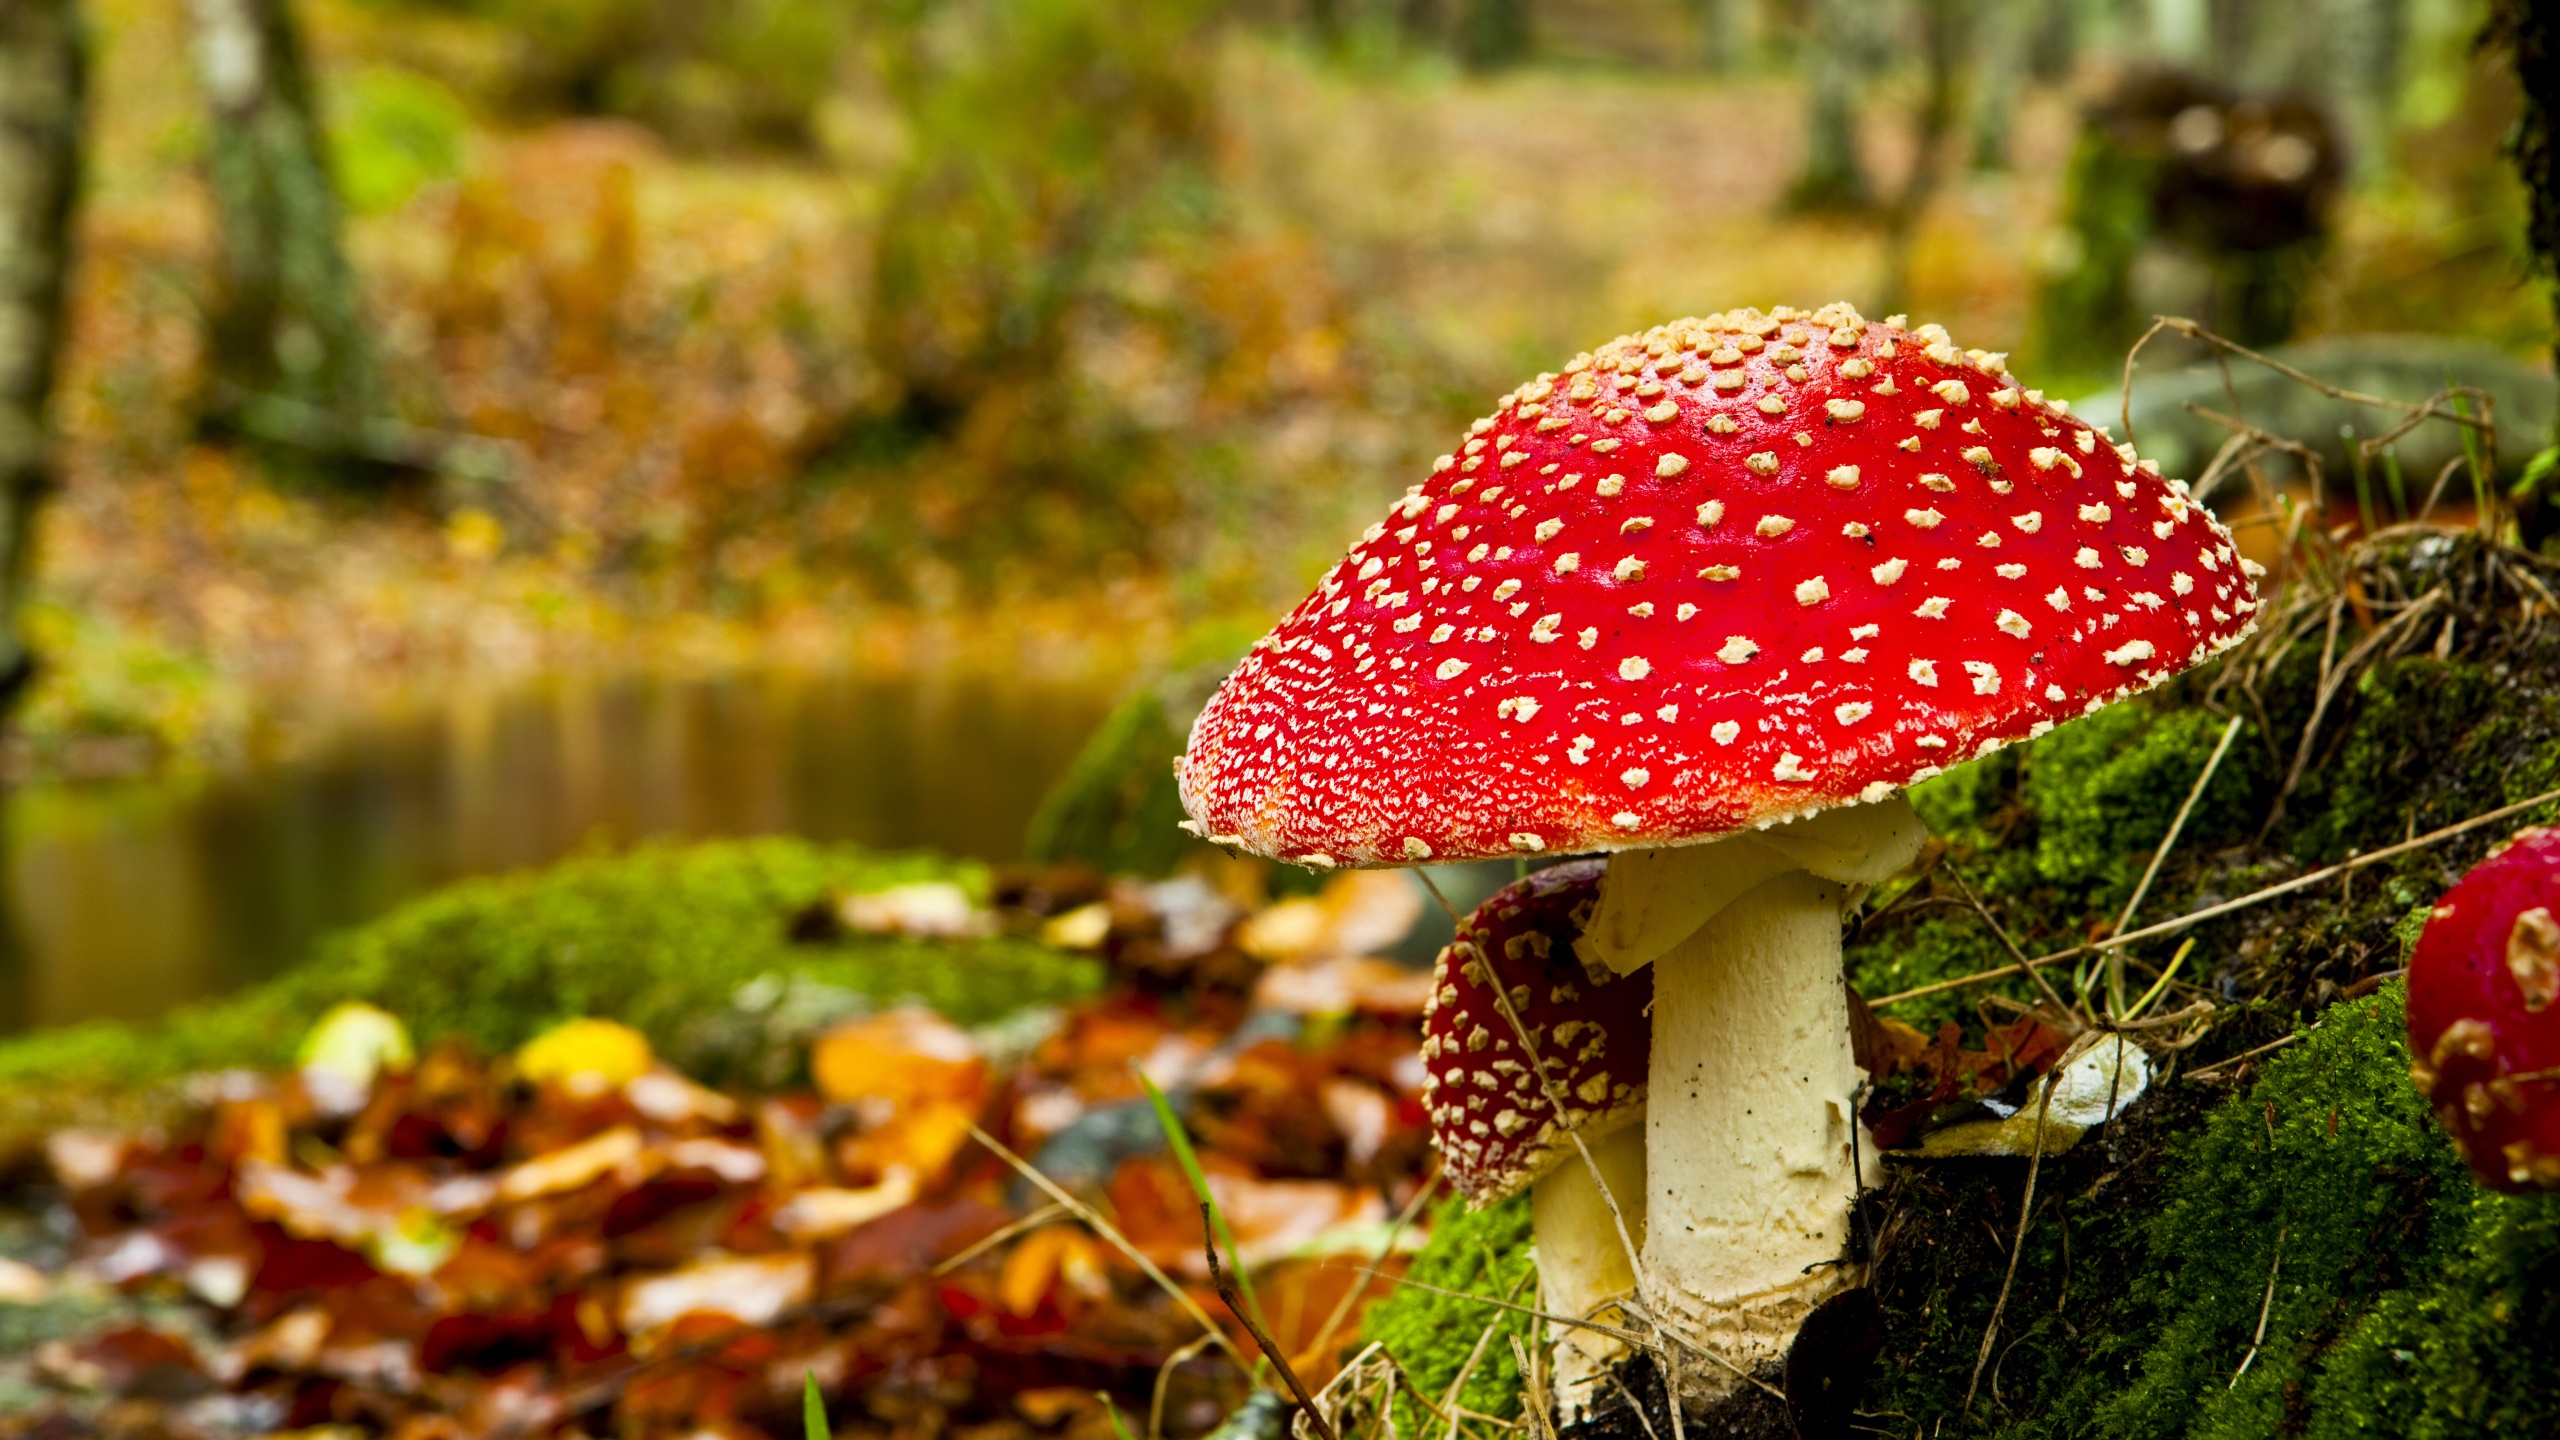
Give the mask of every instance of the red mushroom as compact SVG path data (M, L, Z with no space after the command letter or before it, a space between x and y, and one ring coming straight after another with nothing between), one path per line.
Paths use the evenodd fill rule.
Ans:
M2158 683L2236 643L2254 625L2255 589L2226 531L2145 461L2008 376L2000 356L1956 349L1939 327L1875 324L1839 305L1689 319L1616 341L1512 392L1247 657L1198 718L1178 778L1195 828L1215 841L1310 865L1380 865L1542 852L1616 851L1585 949L1622 973L1655 961L1646 1307L1744 1367L1776 1358L1812 1306L1840 1284L1852 1186L1854 1068L1839 967L1838 916L1854 890L1905 864L1923 833L1900 788Z
M1475 1206L1493 1204L1529 1188L1544 1308L1552 1314L1595 1319L1636 1286L1631 1245L1643 1244L1646 1182L1643 1116L1649 1061L1650 972L1625 977L1577 959L1574 946L1598 899L1604 862L1584 860L1539 870L1493 895L1467 917L1440 956L1437 983L1425 1016L1426 1101L1451 1184ZM1580 1412L1598 1378L1624 1348L1598 1331L1553 1327L1555 1394L1568 1420Z
M2507 1191L2560 1189L2560 1082L2560 947L2560 829L2530 828L2519 832L2474 868L2435 906L2410 958L2407 1010L2412 1079L2435 1107L2455 1146L2484 1185Z

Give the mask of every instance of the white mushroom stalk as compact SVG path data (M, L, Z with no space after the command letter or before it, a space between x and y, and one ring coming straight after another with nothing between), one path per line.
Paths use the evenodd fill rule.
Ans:
M1850 1280L1844 1265L1862 1134L1853 1106L1858 1083L1841 968L1840 925L1844 909L1861 890L1910 863L1926 833L1907 801L1897 797L1706 845L1622 854L1611 861L1583 948L1619 974L1653 966L1653 1041L1647 1127L1649 1232L1643 1247L1642 1299L1652 1318L1746 1370L1782 1357L1807 1313ZM1739 1382L1719 1368L1698 1377L1710 1394Z

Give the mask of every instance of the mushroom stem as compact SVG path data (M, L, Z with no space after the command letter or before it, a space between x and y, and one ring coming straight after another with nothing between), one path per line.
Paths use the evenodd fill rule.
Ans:
M1597 1138L1585 1138L1590 1164L1575 1154L1534 1182L1530 1198L1543 1308L1551 1314L1623 1324L1623 1318L1609 1312L1612 1303L1634 1292L1638 1278L1625 1240L1645 1244L1647 1129L1641 1118ZM1626 1354L1625 1342L1599 1332L1551 1322L1553 1392L1560 1421L1570 1424L1583 1415L1602 1377ZM1624 1216L1627 1234L1623 1239L1617 1223ZM1610 1212L1613 1197L1620 1215Z
M1805 1314L1846 1283L1841 1267L1856 1184L1851 1145L1865 1143L1852 1103L1858 1082L1841 968L1840 917L1854 890L1887 877L1914 857L1926 832L1906 800L1894 797L1710 844L1615 856L1582 946L1618 973L1655 966L1647 1126L1649 1231L1642 1255L1641 1293L1650 1316L1746 1370L1782 1358ZM1710 1396L1735 1383L1731 1370L1697 1376Z
M1839 926L1846 886L1795 870L1753 888L1655 962L1654 1065L1648 1113L1649 1211L1664 1222L1652 1227L1644 1252L1644 1300L1653 1317L1747 1370L1782 1357L1806 1314L1845 1283L1841 1267L1855 1187L1850 1145L1865 1142L1852 1108L1857 1080L1840 966ZM1730 1382L1729 1371L1700 1376L1710 1391Z

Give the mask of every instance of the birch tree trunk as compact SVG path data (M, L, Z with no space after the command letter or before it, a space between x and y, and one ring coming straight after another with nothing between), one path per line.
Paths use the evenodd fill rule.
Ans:
M0 4L0 713L4 713L33 674L33 660L17 623L30 568L32 526L38 503L52 484L49 402L63 341L65 278L70 265L71 219L78 183L86 69L82 32L74 0L7 0Z
M214 380L206 417L216 425L328 455L360 453L367 424L387 414L381 374L365 322L359 286L344 253L342 209L326 159L325 140L289 0L188 0L198 77L211 112L206 171L219 215L221 266L208 326Z

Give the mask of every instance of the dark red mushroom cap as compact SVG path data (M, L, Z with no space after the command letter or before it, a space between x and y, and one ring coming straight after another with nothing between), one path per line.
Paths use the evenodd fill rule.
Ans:
M2503 1190L2560 1189L2560 1006L2560 830L2531 828L2519 833L2469 872L2434 908L2410 960L2407 1013L2413 1079L2433 1105L2461 1153L2484 1184Z
M1196 721L1178 779L1194 826L1213 841L1308 864L1355 864L1658 847L1778 822L1892 790L2150 686L2246 635L2258 601L2227 531L2147 462L2007 376L2001 356L1956 350L1938 327L1870 323L1840 304L1817 311L1731 312L1622 338L1512 392L1244 660Z
M1623 977L1577 960L1573 946L1596 903L1605 861L1579 861L1540 870L1498 892L1468 916L1438 960L1438 983L1425 1012L1425 1100L1451 1183L1478 1206L1507 1198L1574 1153L1566 1128L1579 1130L1586 1143L1642 1117L1650 1055L1651 969ZM1549 1089L1537 1076L1492 988L1499 982L1569 1108L1561 1123Z

